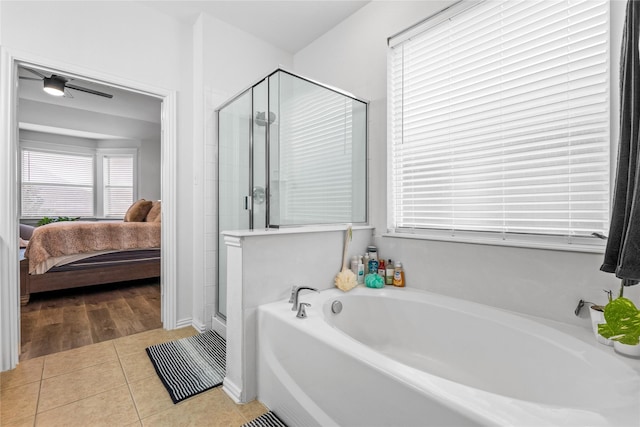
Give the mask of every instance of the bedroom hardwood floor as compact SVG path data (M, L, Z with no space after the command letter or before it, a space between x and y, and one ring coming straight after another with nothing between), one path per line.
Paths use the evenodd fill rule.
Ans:
M20 361L134 334L162 327L160 312L160 286L158 278L131 282L65 290L32 295L30 303L21 308L21 348Z

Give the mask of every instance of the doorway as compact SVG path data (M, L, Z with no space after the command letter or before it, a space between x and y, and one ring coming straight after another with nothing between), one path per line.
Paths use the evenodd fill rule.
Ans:
M18 245L13 246L7 243L18 241L19 208L17 186L19 142L17 107L18 97L18 66L34 67L49 73L59 73L72 78L155 97L162 102L161 121L161 154L160 165L161 172L162 228L161 240L163 249L161 265L162 289L161 302L162 324L165 329L177 328L176 315L176 251L175 247L176 235L175 222L176 200L176 156L177 146L176 92L96 71L75 67L68 64L45 63L42 59L22 53L17 55L5 48L0 48L0 91L3 95L0 107L0 123L7 143L0 151L3 172L0 176L0 191L7 202L2 208L2 216L7 219L0 227L1 238L5 243L0 254L0 261L4 267L1 272L0 293L4 296L0 300L0 343L1 351L0 370L12 369L17 364L20 350L19 288L19 254Z
M40 268L30 274L27 265L34 260L23 259L29 234L50 221L74 219L72 226L92 226L82 243L90 249L93 233L103 233L107 224L131 225L117 232L128 233L137 228L136 224L124 224L123 219L128 208L137 200L161 201L161 176L159 166L161 158L161 102L159 98L78 78L71 78L62 71L50 71L18 64L18 107L17 111L19 147L17 199L22 242L20 251L21 315L21 361L162 327L160 304L160 250L124 251L106 254L90 253L73 254L74 260L61 259L50 269ZM137 279L142 265L149 265L149 279ZM37 237L28 249L33 253L44 248ZM115 274L113 267L127 265L129 273ZM53 245L52 249L60 251L76 248ZM152 231L160 236L161 224Z

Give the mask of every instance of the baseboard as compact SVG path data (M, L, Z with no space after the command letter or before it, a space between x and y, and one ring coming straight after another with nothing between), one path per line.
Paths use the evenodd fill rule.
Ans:
M226 376L223 381L222 389L236 404L242 403L246 403L242 401L242 394L240 388L236 386L233 382L228 379Z
M216 332L221 336L226 339L226 323L221 319L215 316L212 316L212 329Z
M191 318L185 318L187 319L182 319L177 321L176 325L176 329L190 326L193 326L193 319Z
M205 324L194 319L191 324L192 327L197 330L201 333L205 331L206 330L206 326Z
M198 320L191 318L185 318L187 319L182 319L177 322L176 329L181 328L188 327L190 326L197 330L197 331L201 333L205 331L207 326L203 323L198 321ZM222 336L226 338L223 334Z

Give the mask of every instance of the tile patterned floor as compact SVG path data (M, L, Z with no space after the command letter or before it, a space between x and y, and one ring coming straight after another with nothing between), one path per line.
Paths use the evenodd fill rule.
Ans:
M144 349L150 345L194 335L198 332L190 327L171 331L158 329L28 360L20 363L17 368L0 374L0 425L5 426L220 426L228 427L241 425L268 411L261 403L256 401L243 405L237 405L218 387L174 405L157 375Z

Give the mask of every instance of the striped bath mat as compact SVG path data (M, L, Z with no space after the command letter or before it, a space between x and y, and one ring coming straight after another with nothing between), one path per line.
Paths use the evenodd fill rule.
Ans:
M198 335L151 346L145 349L158 375L167 389L173 402L177 403L183 400L222 384L225 375L226 363L225 357L226 353L226 341L214 331L208 331Z
M266 413L253 420L248 423L242 425L242 427L288 427L272 412L270 411Z

